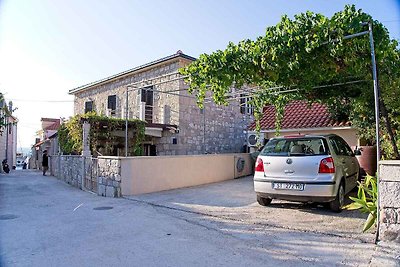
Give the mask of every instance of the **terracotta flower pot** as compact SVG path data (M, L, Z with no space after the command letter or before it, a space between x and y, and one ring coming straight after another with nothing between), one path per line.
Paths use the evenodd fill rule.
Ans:
M374 176L376 175L377 167L377 160L376 158L377 154L377 150L376 146L360 146L361 151L361 155L356 157L358 159L360 166L362 175L368 174Z

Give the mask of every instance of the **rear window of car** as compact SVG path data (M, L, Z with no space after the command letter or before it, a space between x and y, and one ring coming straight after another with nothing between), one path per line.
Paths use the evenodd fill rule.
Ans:
M328 147L326 142L323 138L315 137L304 137L300 138L296 138L272 139L266 144L264 148L260 153L261 156L303 156L328 155Z

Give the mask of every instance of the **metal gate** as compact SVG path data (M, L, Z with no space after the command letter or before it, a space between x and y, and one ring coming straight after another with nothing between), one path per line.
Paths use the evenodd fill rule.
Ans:
M98 172L98 159L89 157L90 158L85 158L85 187L86 189L96 193L98 192L97 176Z

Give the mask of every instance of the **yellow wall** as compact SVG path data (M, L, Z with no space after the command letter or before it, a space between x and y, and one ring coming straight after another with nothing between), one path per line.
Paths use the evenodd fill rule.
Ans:
M249 154L210 154L208 155L170 156L148 157L139 157L121 158L121 181L122 195L134 195L199 185L227 180L252 174L252 162ZM236 168L237 160L242 157L245 161L244 171L238 172Z

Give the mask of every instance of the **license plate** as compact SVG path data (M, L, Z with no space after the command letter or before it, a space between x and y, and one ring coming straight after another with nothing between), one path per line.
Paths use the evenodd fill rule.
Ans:
M304 184L302 183L284 183L277 182L273 183L273 189L282 190L294 190L303 191L304 189Z

